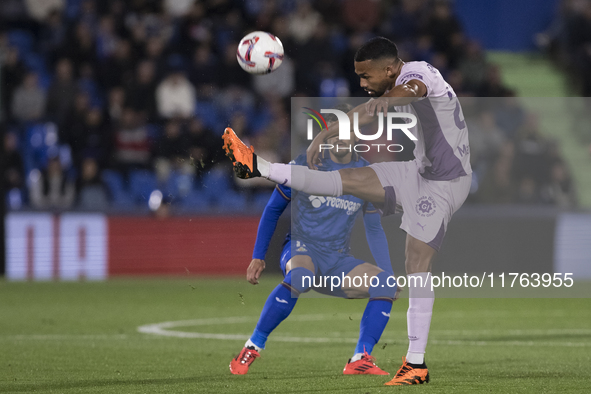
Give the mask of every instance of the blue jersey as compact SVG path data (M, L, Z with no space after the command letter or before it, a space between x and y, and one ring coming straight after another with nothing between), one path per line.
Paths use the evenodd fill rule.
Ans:
M279 189L287 196L291 197L292 207L292 224L291 228L294 237L306 243L313 243L325 250L330 250L348 253L351 233L358 214L367 210L377 212L374 207L360 198L349 195L344 195L339 197L317 196L300 191L296 191L284 186L278 185ZM345 168L355 168L369 165L368 161L355 154L350 162L345 164L339 164L332 161L327 152L322 160L322 166L317 167L321 171L333 171ZM306 155L300 155L291 163L297 165L306 165Z
M264 259L279 218L290 202L292 202L292 228L293 236L307 244L311 244L324 250L349 254L351 233L357 216L363 211L367 242L378 266L387 272L392 272L387 241L381 224L380 213L369 203L354 196L346 195L339 197L313 196L303 192L293 191L288 187L278 184L263 213L259 226L253 255L253 259ZM326 152L321 161L323 165L318 167L320 171L331 171L346 168L354 168L368 166L368 162L354 153L351 161L346 164L338 164L331 160ZM301 155L291 163L297 165L306 165L306 155ZM290 240L291 234L287 234L286 241Z

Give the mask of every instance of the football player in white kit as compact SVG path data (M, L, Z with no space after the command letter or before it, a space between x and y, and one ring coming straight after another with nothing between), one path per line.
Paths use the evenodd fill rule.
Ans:
M467 198L471 183L471 174L468 133L459 102L453 90L434 67L425 62L404 62L399 58L396 45L386 38L376 37L364 44L355 55L355 71L361 79L361 85L374 99L355 108L347 114L352 122L357 111L359 127L374 121L378 113L386 113L390 107L399 112L413 113L418 119L417 125L409 129L416 138L413 161L376 163L364 168L342 169L338 171L314 171L320 152L320 144L339 133L337 122L322 130L311 143L307 151L307 162L309 167L270 163L255 155L253 147L245 146L230 128L226 129L223 136L226 153L234 163L235 172L242 178L260 176L310 194L329 196L353 195L373 203L382 209L383 216L403 211L401 228L407 233L405 253L405 266L408 277L409 299L407 322L409 345L408 351L398 372L386 385L422 384L430 380L424 357L429 331L434 301L434 295L430 285L431 261L440 248L448 224L453 214Z

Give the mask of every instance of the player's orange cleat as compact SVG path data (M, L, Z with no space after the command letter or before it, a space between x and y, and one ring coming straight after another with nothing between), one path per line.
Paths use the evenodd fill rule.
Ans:
M223 148L226 154L234 164L234 171L239 178L246 179L262 176L261 175L257 168L257 157L252 146L248 147L241 141L235 133L232 128L228 127L227 126L222 137L224 142Z
M427 367L424 363L420 366L412 365L407 362L405 357L402 357L403 364L396 374L394 378L384 385L410 385L428 383L429 381L429 375Z
M229 367L232 374L239 375L243 375L247 373L250 366L256 358L260 357L260 354L256 350L252 348L244 347L240 353L237 357L231 360Z
M379 368L375 363L375 357L372 356L365 352L361 359L354 362L349 361L346 365L343 371L343 374L348 375L389 375L389 373Z

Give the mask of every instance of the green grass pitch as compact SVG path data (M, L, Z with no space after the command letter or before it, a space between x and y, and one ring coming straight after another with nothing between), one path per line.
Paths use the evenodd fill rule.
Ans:
M119 279L101 283L0 283L0 393L46 392L51 393L377 393L402 392L449 393L545 393L570 392L590 393L591 387L591 299L436 299L426 360L430 369L431 383L412 387L384 387L387 377L361 376L342 376L342 369L353 351L359 323L366 301L325 298L305 298L300 300L291 316L273 333L261 358L255 361L248 375L232 376L228 369L229 360L239 352L253 328L268 293L279 282L279 277L266 275L259 286L252 286L242 278ZM407 348L406 329L407 298L394 303L389 325L374 352L379 366L394 374ZM138 326L192 320L160 328L178 336L165 336L138 332Z

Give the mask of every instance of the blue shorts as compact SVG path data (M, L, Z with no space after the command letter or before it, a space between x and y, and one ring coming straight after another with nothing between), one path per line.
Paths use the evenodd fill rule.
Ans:
M352 254L342 253L332 251L328 252L310 244L305 244L300 241L294 240L286 243L283 249L281 256L280 263L283 274L285 276L287 262L294 256L301 255L306 255L310 257L313 262L316 276L336 276L340 278L344 275L346 275L353 269L366 261L355 258ZM313 287L314 290L320 293L325 294L342 297L347 296L339 289L330 293L330 288L326 289Z

